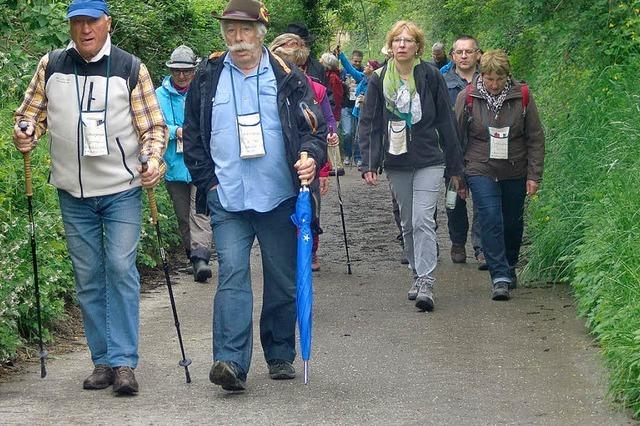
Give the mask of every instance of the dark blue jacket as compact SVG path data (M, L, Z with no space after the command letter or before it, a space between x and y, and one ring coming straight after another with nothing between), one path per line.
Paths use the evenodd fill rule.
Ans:
M295 189L300 186L297 172L293 167L301 151L305 151L316 161L317 171L326 161L326 125L319 106L314 101L314 95L304 74L294 66L287 63L269 53L270 62L278 85L277 96L278 108L284 139L287 160L291 167L291 176ZM184 158L197 190L196 201L196 209L198 213L207 213L206 197L209 190L218 183L215 171L215 165L210 152L212 101L215 95L226 52L214 54L200 64L190 87L185 106L185 122L183 128ZM309 112L315 116L315 130L302 112L305 104Z

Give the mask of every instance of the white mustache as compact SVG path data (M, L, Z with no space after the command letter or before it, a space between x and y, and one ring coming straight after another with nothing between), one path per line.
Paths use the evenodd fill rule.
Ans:
M256 45L251 43L245 42L239 42L239 43L232 45L227 45L229 52L245 51L254 50L256 47Z

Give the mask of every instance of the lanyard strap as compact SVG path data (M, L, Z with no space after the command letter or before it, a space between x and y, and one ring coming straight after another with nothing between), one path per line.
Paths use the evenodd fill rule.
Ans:
M108 102L109 83L110 77L110 70L111 56L107 54L106 75L106 84L104 106L105 129L106 125ZM74 61L74 74L75 78L77 99L80 117L82 121L82 113L83 109L82 104L82 98L84 98L84 90L81 98L79 86L77 67L77 65ZM87 77L85 74L85 84Z
M237 116L241 115L238 112L236 95L235 90L233 71L234 67L230 64L230 76L232 89L232 93L234 101L234 107L236 115ZM257 92L258 112L259 116L261 117L260 97L259 90L259 64L256 73L256 80Z

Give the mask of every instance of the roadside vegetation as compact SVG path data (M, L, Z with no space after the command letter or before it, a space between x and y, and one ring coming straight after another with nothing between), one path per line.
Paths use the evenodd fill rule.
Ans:
M530 200L527 210L527 246L522 278L531 283L563 283L574 287L578 309L598 342L610 372L611 397L640 417L640 223L640 158L637 147L640 136L640 90L637 83L640 66L640 0L417 0L409 9L407 3L396 0L346 1L266 0L273 22L268 37L273 37L290 22L304 20L319 38L313 50L318 54L331 49L339 42L347 54L355 47L365 52L365 58L380 59L385 33L397 19L412 19L425 29L428 42L442 41L448 46L459 33L477 36L483 49L504 48L510 55L515 76L529 83L545 124L547 143L544 180L539 195ZM0 52L0 248L0 361L10 360L35 334L35 313L21 157L10 143L11 118L41 54L67 43L66 1L34 0L9 0L0 4L0 45L5 46ZM155 82L160 81L170 51L181 42L191 45L200 56L223 47L210 11L223 9L224 0L190 0L180 3L156 0L110 0L114 21L113 39L118 45L137 54L149 67ZM73 301L73 282L54 190L47 183L47 149L41 146L34 155L34 186L39 258L45 325L64 320L65 306ZM140 263L153 266L157 258L150 225L146 227L140 250ZM163 216L166 234L174 245L178 240L171 214ZM164 190L160 189L160 211L171 212Z

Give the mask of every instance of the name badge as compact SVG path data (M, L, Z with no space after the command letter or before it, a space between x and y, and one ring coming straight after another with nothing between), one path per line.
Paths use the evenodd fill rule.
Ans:
M176 141L176 153L183 153L183 141L181 138L177 138Z
M490 159L508 159L508 139L510 127L504 127L500 128L488 127L490 138Z
M108 155L108 150L105 117L105 111L83 111L81 114L83 142L83 147L82 156L101 156Z
M253 113L255 114L237 115L237 123L240 145L240 158L246 159L262 157L266 155L260 118L260 113Z
M388 152L393 155L399 155L403 154L407 152L406 131L406 123L403 119L402 121L389 121L388 126L388 130L389 148Z

